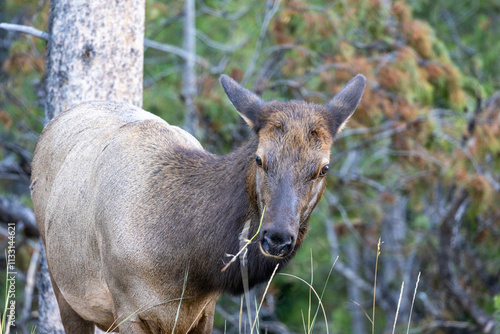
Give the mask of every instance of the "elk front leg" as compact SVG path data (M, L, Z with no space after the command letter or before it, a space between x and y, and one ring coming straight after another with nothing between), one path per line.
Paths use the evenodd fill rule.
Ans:
M57 286L52 279L52 284L53 288L58 304L60 312L62 322L66 333L85 334L93 334L95 331L95 325L91 322L84 319L79 316L67 302Z
M127 321L123 323L123 324L119 326L119 330L120 334L159 334L162 332L161 331L158 327L143 321L139 320L135 321Z

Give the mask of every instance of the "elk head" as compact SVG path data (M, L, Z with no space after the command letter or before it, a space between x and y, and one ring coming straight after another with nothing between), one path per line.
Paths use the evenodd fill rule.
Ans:
M330 150L334 137L343 127L358 105L364 90L366 78L358 73L326 106L299 101L281 102L276 101L264 102L257 95L242 87L230 77L223 75L221 79L222 87L240 115L255 132L258 139L258 145L247 172L247 189L251 200L260 214L266 207L260 234L260 249L264 255L277 258L283 258L293 253L300 244L306 232L310 215L322 195L325 185L325 177L330 167Z

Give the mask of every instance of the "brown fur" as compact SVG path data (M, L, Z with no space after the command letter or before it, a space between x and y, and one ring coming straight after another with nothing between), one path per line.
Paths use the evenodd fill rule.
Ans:
M37 222L46 248L48 264L65 328L68 333L93 333L93 323L106 330L129 315L135 314L118 328L121 333L163 333L172 331L181 295L179 318L175 326L175 333L211 333L216 300L224 292L240 294L243 290L239 260L232 263L226 271L220 272L228 260L225 254L236 254L239 249L239 237L246 221L251 220L250 236L256 232L264 205L266 209L260 239L250 245L248 251L248 269L250 286L267 281L277 263L282 268L295 254L305 235L310 214L324 190L324 177L318 176L322 167L327 163L334 135L350 114L339 123L339 115L328 107L298 102L265 102L224 76L221 83L233 103L257 134L235 152L225 156L216 156L204 150L192 136L148 113L125 103L104 101L84 103L56 117L43 131L35 149L32 167L32 195ZM352 93L359 101L365 81L362 77ZM291 248L283 246L282 236L293 241ZM264 160L262 168L256 164L256 153ZM351 115L357 102L351 105Z

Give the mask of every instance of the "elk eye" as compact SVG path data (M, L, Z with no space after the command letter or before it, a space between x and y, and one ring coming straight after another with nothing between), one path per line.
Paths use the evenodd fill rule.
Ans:
M262 159L258 156L257 155L255 157L256 163L261 169L263 166Z
M328 172L330 168L330 165L328 164L324 166L323 166L321 170L320 169L319 177L324 177Z

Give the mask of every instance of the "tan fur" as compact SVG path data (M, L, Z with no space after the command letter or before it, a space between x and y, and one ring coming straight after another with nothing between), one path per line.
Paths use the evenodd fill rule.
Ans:
M93 321L107 329L114 322L117 315L121 315L121 319L142 307L165 301L163 290L167 287L144 290L144 282L138 283L133 279L148 281L148 273L153 265L147 251L151 236L143 233L147 228L138 213L143 205L125 194L144 192L141 176L148 173L146 163L131 164L131 161L147 162L149 157L144 148L162 141L162 149L167 153L171 147L181 146L198 150L203 149L196 139L184 131L147 112L124 103L108 102L94 102L81 105L66 113L61 114L47 126L37 144L32 165L32 195L37 222L45 245L51 275L61 295L82 318ZM129 270L133 271L129 288L136 291L134 303L129 303L130 296L118 286L112 291L113 280L108 270L118 265L118 276ZM177 310L177 303L171 303L171 306L151 317L169 319L173 327L173 315ZM185 301L182 310L191 314L200 314L202 305ZM187 328L197 319L192 318L188 322L178 324L179 332ZM99 211L100 203L111 203L105 212ZM143 132L144 127L158 136L148 136ZM177 286L173 295L180 297L182 292ZM124 222L131 218L135 225L129 227ZM215 301L215 296L208 295L203 299ZM101 225L108 216L112 224ZM123 309L114 307L116 303L127 306ZM121 202L119 198L128 198L127 202ZM70 254L70 260L60 254ZM212 306L211 302L207 307L210 314ZM86 161L91 157L95 161Z

